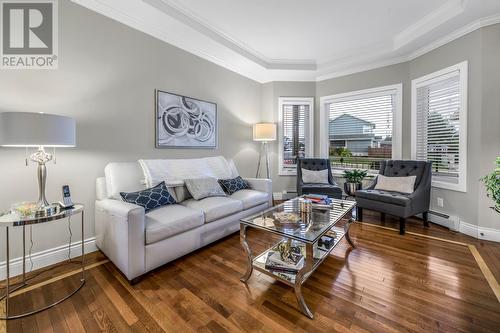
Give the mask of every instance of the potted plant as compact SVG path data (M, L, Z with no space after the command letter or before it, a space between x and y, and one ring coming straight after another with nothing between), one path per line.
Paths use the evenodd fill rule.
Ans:
M487 193L487 196L493 200L495 207L490 207L496 211L496 212L500 213L500 157L496 157L496 166L495 170L491 173L481 178L485 185Z
M345 192L349 195L354 195L357 190L361 189L362 184L362 180L366 177L367 173L367 171L365 170L357 169L354 169L350 170L345 170L344 173L344 177L346 180L344 187Z

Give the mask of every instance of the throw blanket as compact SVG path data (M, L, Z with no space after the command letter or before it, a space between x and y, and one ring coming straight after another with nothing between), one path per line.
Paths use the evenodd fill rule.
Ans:
M217 179L223 179L232 178L237 176L235 169L224 157L220 156L203 158L193 159L152 159L146 160L142 159L138 161L143 170L147 187L152 187L164 181L167 186L171 187L184 185L184 179L208 177L213 177Z

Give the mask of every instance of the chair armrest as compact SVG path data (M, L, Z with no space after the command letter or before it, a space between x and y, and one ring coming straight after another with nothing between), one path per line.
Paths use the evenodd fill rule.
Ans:
M245 180L249 183L253 190L264 192L268 193L269 207L273 206L272 205L272 200L273 196L272 189L272 180L270 179L258 178L245 178Z
M145 273L145 211L143 207L113 199L105 199L95 201L95 220L96 244L106 255L126 276L130 280Z
M131 216L145 214L144 208L140 206L130 203L118 200L112 199L106 199L102 200L96 200L96 208L107 213L107 214L122 218L123 219L129 219Z

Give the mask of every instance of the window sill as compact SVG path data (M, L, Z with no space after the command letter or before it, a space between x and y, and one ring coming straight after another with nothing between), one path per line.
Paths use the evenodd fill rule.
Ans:
M432 181L432 187L442 189L450 190L459 192L463 192L464 194L466 191L467 193L465 184L453 184L441 181Z
M280 170L278 174L280 176L295 176L297 175L296 171L290 171Z

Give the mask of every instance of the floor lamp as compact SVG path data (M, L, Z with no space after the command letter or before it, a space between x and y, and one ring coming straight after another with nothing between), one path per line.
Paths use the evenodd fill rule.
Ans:
M258 178L261 164L262 156L265 153L266 172L267 178L270 179L269 165L268 142L276 140L277 134L276 128L276 124L272 123L258 123L253 125L253 141L262 142L261 146L256 175Z

